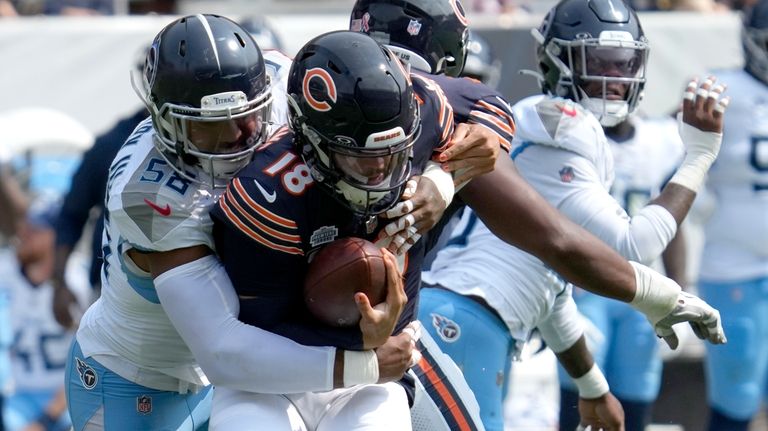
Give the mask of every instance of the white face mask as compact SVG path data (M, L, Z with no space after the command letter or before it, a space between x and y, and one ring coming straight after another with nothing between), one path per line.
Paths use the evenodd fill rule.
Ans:
M603 127L613 127L625 120L629 114L629 104L623 100L606 100L602 98L591 98L582 91L582 96L579 103L595 115Z

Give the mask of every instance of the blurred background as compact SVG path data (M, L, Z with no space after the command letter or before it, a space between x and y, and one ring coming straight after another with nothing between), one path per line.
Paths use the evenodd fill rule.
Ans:
M292 55L311 37L330 30L346 29L354 0L0 0L0 161L22 180L21 199L40 201L40 196L54 196L46 201L54 201L65 193L81 155L92 146L95 138L111 130L120 121L141 112L142 105L130 86L129 74L143 58L143 51L157 32L178 15L197 13L219 13L237 20L254 19L274 32L285 54ZM680 0L637 0L632 2L638 11L651 47L645 94L639 110L649 116L663 116L675 110L687 79L714 69L741 67L740 10L748 1ZM486 39L498 63L498 88L512 103L539 91L535 79L518 71L535 68L531 28L539 25L545 12L557 2L550 0L464 0L472 30ZM702 430L707 416L706 385L702 370L703 346L690 333L679 352L667 352L662 393L654 408L654 430ZM557 382L554 356L531 347L526 361L514 366L512 392L507 402L508 431L547 431L557 429ZM0 387L8 398L22 387L32 366L19 367L24 324L29 321L20 310L23 295L10 293L8 274L18 274L17 258L6 253L0 255L0 301L18 312L13 323L0 322L0 344L7 343L13 355L5 369L0 359ZM74 273L70 285L82 285L86 291L90 241L97 215L92 211L74 251L81 257L68 263ZM701 237L696 211L688 219L690 255L689 283L695 291ZM14 247L20 235L11 228L4 230L3 247ZM29 304L41 313L50 313L50 295ZM43 334L56 332L59 341L72 334L50 326ZM13 211L12 203L0 200L0 214ZM768 430L763 418L756 419L753 430ZM46 370L56 372L56 363L48 361ZM6 428L34 430L13 425Z

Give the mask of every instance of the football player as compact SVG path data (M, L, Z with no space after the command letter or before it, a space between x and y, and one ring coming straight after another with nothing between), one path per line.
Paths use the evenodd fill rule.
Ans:
M613 159L601 126L614 126L634 109L646 80L644 73L648 46L636 15L622 0L562 0L549 13L535 33L543 95L523 99L512 108L518 123L512 155L523 177L556 208L632 260L648 263L658 257L676 232L719 149L723 113L728 100L718 98L724 89L710 81L690 85L684 94L682 136L687 148L686 158L658 197L630 218L607 191L613 180ZM476 394L496 391L497 396L486 429L502 429L499 380L518 343L524 342L536 325L575 382L582 425L596 428L623 429L597 413L596 403L608 393L608 383L590 358L573 363L573 349L583 350L585 341L568 285L545 263L492 237L491 232L470 212L449 246L438 254L431 272L425 275L425 282L440 288L423 290L420 317L427 324L443 349L458 360ZM705 318L693 325L696 333L714 343L725 343L717 312L695 296L680 292L677 284L668 279L668 288L652 292ZM664 311L650 309L634 300L629 304L642 312L652 323ZM678 341L671 332L656 329L674 349ZM496 355L488 354L489 345L496 345ZM478 341L478 333L485 333L490 339ZM486 346L479 356L477 345Z
M508 158L498 157L494 171L475 178L459 191L458 197L472 208L496 235L510 244L518 246L542 259L567 279L598 293L627 302L631 302L645 313L658 332L673 338L673 333L667 323L660 324L663 315L680 319L684 313L674 307L680 288L676 284L641 265L629 264L598 239L563 217L524 181ZM455 76L459 74L465 57L467 20L460 2L453 0L446 2L431 0L358 0L353 8L350 20L350 29L367 33L391 48L418 73L427 74L439 83L453 107L458 121L475 122L496 130L503 145L505 135L499 125L513 124L510 109L502 97L485 86L466 80L452 80L444 75ZM706 337L714 342L721 342L725 339L717 323ZM457 161L446 164L449 170L470 165L472 161ZM708 313L688 315L700 321L717 315ZM444 161L453 158L452 147L442 153ZM440 230L434 228L430 234L433 242ZM658 292L650 296L645 292ZM515 129L505 131L511 134Z
M428 161L450 141L453 130L453 112L436 84L421 76L407 74L397 56L366 35L347 31L325 33L308 42L296 55L288 77L290 128L281 129L255 152L253 162L237 174L212 211L216 249L240 297L239 318L245 322L288 337L304 345L334 345L346 349L382 352L389 349L380 346L391 335L387 332L373 338L359 327L341 328L327 327L312 320L304 304L302 289L308 261L314 251L337 238L355 236L373 241L385 230L377 217L397 204L408 177L428 170ZM238 429L258 423L259 430L357 429L365 423L366 429L407 430L411 428L408 398L413 382L394 382L402 379L406 368L398 368L386 375L369 366L348 371L345 365L344 374L355 372L358 386L326 392L303 392L257 393L241 391L242 385L217 386L210 425L218 429ZM399 308L407 300L393 333L401 333L415 317L424 242L419 241L406 253L402 284L393 255L385 253L389 290L387 301L377 307ZM361 293L354 299L367 303L368 299Z
M66 367L67 402L75 430L200 429L207 425L212 395L208 378L218 385L281 393L324 390L361 383L355 372L360 366L386 376L388 366L406 368L411 348L408 334L386 340L392 351L401 355L389 361L385 357L321 346L309 347L238 321L238 298L221 264L213 255L212 222L208 213L233 174L250 162L254 151L266 139L274 94L280 88L273 86L260 51L247 31L229 19L214 15L191 15L173 21L157 34L149 51L137 92L150 110L150 117L141 123L119 151L110 169L106 193L101 297L84 313ZM391 321L400 315L400 308L394 307L383 315L384 323L370 322L366 329L378 334L383 329L391 332Z
M765 335L768 331L768 214L768 73L768 1L760 0L743 16L742 36L745 64L743 69L723 71L719 75L729 83L729 90L734 96L734 103L725 119L722 151L708 178L707 187L715 203L713 212L704 227L705 241L700 267L699 286L701 296L721 310L725 327L731 336L729 344L721 349L708 348L705 363L708 397L711 412L709 430L744 431L765 401L768 393L768 348Z
M662 374L662 362L656 335L646 321L645 317L627 304L592 294L576 287L572 293L579 310L603 336L587 337L597 365L605 372L606 378L625 411L625 428L643 430L650 422L652 405L659 393ZM657 197L667 180L672 177L684 154L684 148L677 131L677 121L670 116L659 118L645 118L638 115L631 115L619 124L604 129L613 155L615 178L609 192L631 217L636 216L651 199ZM683 230L679 229L663 254L663 268L666 274L682 286L686 286L685 271L686 260ZM578 404L578 393L564 370L559 367L561 405L572 406ZM574 429L580 421L576 409L560 409L559 424L566 429ZM659 267L662 263L657 261L651 267Z

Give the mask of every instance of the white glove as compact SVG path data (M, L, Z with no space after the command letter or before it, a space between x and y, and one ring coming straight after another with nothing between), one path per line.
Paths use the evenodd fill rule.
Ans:
M666 316L660 320L655 325L655 331L657 335L663 338L673 350L678 346L678 339L672 327L675 323L688 322L699 339L707 340L713 344L723 344L727 342L722 326L719 312L704 301L696 296L685 292L680 292L675 308Z
M671 349L677 349L679 341L671 326L683 322L689 322L697 336L702 339L706 339L715 344L722 344L727 341L721 324L719 312L697 297L684 292L676 282L641 264L634 262L629 262L635 270L636 280L636 292L635 297L630 303L634 308L643 313L652 325L657 335L665 340Z

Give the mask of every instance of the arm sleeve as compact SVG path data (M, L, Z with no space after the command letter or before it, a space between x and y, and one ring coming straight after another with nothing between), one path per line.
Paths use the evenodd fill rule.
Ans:
M537 327L543 339L553 352L560 353L570 348L583 335L583 327L581 318L579 317L576 305L570 293L570 287L568 291L561 294L557 297L552 311Z
M190 349L206 375L213 384L245 391L265 393L293 393L315 391L326 391L332 389L335 349L330 347L307 347L277 335L243 323L237 319L239 304L235 291L223 267L215 256L211 255L172 269L158 276L154 281L158 296L167 315Z
M534 145L523 152L516 160L529 183L541 193L554 206L570 219L595 235L627 259L647 263L659 257L668 244L676 234L677 224L673 216L663 207L656 205L649 205L641 209L634 217L630 218L622 207L608 192L606 175L600 175L592 162L586 158L567 150Z

